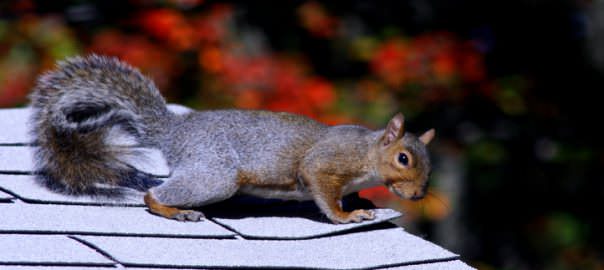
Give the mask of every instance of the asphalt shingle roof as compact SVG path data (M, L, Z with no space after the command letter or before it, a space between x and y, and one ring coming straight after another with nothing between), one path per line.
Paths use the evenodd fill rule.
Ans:
M126 267L153 268L262 268L347 269L365 269L391 267L387 269L473 269L459 260L459 256L436 245L410 234L386 221L402 215L390 209L378 209L376 220L357 224L334 225L326 221L312 202L285 202L242 197L203 209L209 219L196 223L185 223L166 219L148 213L142 202L142 193L134 191L124 200L118 201L85 196L75 197L53 193L37 184L32 175L32 147L27 131L28 109L0 109L0 209L0 269L18 269L71 270L83 267L87 269L110 269ZM169 176L169 169L157 150L149 150L149 163L130 165L158 176ZM187 112L187 107L172 105L172 111Z
M14 197L11 195L0 191L0 202L10 202Z

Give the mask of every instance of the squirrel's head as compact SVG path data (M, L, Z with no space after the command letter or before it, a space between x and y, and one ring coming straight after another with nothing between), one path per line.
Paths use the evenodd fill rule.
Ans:
M375 165L377 171L390 191L402 198L406 199L417 200L423 198L426 193L431 166L426 146L434 138L435 134L434 129L430 129L418 137L404 130L404 115L398 112L389 122L386 128L375 146L375 153L374 157Z

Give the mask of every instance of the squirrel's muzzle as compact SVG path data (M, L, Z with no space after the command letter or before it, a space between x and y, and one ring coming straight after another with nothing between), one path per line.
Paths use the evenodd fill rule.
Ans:
M409 181L398 181L400 182L386 181L386 185L390 191L398 196L398 197L415 201L422 199L425 195L427 191L427 184L417 184L413 182Z

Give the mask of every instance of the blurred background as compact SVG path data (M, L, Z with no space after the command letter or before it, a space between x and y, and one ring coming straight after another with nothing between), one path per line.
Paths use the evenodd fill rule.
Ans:
M435 166L429 196L418 202L400 201L381 187L363 191L359 194L379 205L404 211L405 216L396 222L412 232L462 255L462 259L478 269L604 269L602 201L604 186L601 175L604 161L601 103L597 93L604 88L604 2L584 0L554 1L525 0L503 1L451 0L363 1L216 1L194 0L60 1L0 1L0 107L26 106L28 93L38 74L53 67L55 61L70 56L94 52L120 57L152 77L169 101L200 109L231 108L265 109L303 114L328 124L356 123L375 128L383 127L394 113L401 110L406 116L406 130L417 133L435 127L438 135L430 148Z

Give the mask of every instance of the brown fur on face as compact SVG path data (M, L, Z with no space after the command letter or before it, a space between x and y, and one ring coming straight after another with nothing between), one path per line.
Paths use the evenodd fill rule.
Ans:
M433 138L435 131L431 129L418 137L404 131L404 116L400 113L392 118L379 141L374 147L375 166L377 171L383 179L385 184L391 192L402 198L415 200L423 198L426 192L428 181L428 177L430 170L430 164L425 147ZM408 157L408 163L405 165L399 162L399 155L404 154Z

